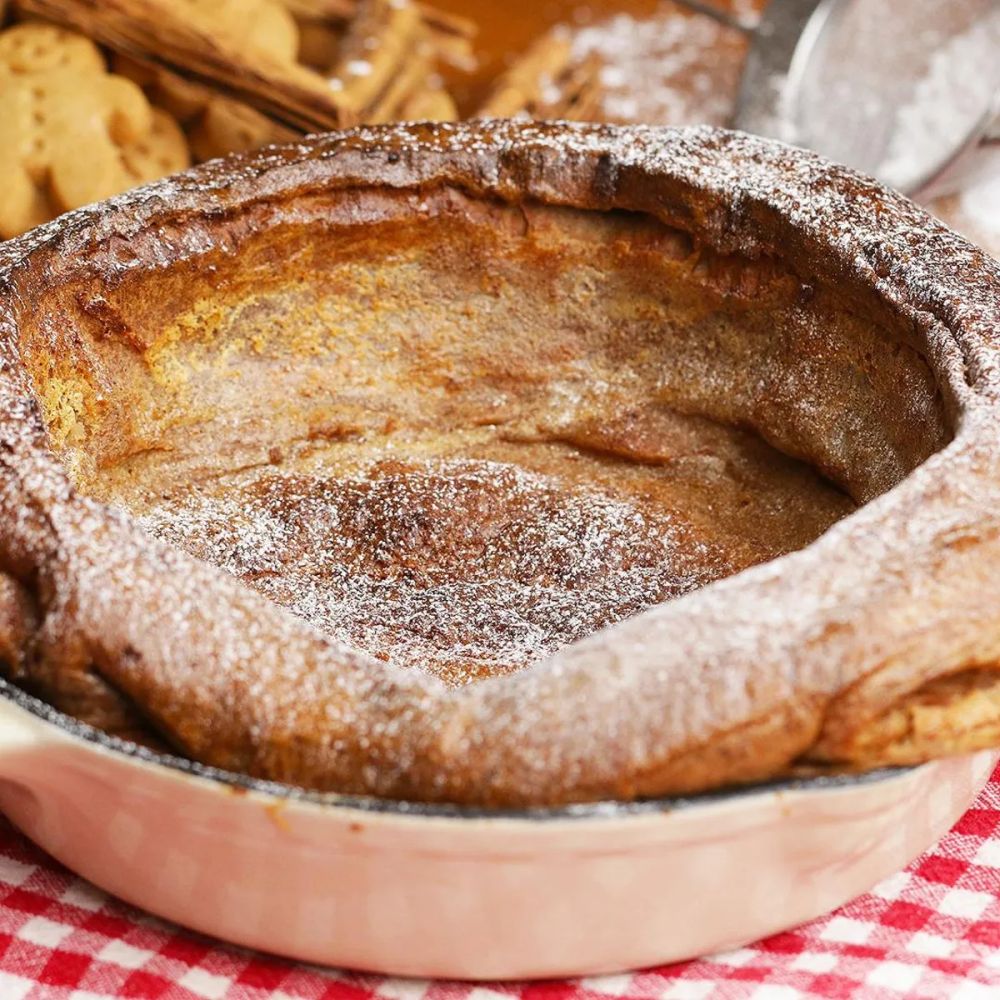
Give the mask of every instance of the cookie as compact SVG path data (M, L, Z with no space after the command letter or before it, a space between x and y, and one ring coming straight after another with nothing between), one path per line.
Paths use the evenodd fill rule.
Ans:
M95 44L80 34L47 23L31 22L13 26L0 33L0 72L21 75L43 73L59 70L72 70L88 73L103 73L106 68L103 56Z
M120 146L135 142L150 132L152 125L152 110L138 86L124 78L101 75L88 76L71 72L59 72L36 77L33 90L36 95L34 120L47 137L43 147L47 162L51 195L63 211L106 198L130 186L129 179L120 159Z
M154 112L139 85L129 79L108 73L101 52L85 37L47 24L27 22L0 33L0 192L0 238L9 238L66 210L102 199L150 178L155 162L158 174L187 165L187 149L178 125Z
M190 165L191 158L187 140L178 122L165 110L154 107L152 115L152 125L148 135L122 147L120 153L122 163L133 184L145 183L184 169Z
M291 63L296 61L299 47L298 27L287 7L275 0L178 0L177 5L189 17L198 21L205 27L217 33L222 33L241 50L264 56L278 62Z
M435 85L433 81L428 87L414 93L402 107L401 119L411 121L453 121L458 119L458 111L454 101L449 93L441 85Z
M143 88L153 105L166 111L183 125L190 123L202 113L213 96L213 91L205 85L184 78L168 70L117 53L113 60L114 72L131 80Z
M13 151L0 144L0 187L3 193L0 199L0 238L9 238L46 221L57 214L43 190L38 187ZM5 108L5 115L10 113Z
M286 141L294 135L255 110L241 103L228 98L216 97L210 102L196 127L191 132L192 151L199 160L206 160L236 152L243 152L259 148L274 142Z

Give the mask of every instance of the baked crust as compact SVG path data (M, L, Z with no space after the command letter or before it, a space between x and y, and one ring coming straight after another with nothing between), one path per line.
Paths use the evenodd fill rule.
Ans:
M776 776L803 760L872 766L993 744L1000 626L996 623L1000 463L995 431L1000 280L997 264L903 198L810 154L725 131L494 123L360 129L215 163L55 221L0 250L0 568L17 582L38 623L0 637L23 652L18 676L54 700L69 678L85 678L122 717L108 728L150 727L178 751L215 766L318 789L484 805L535 805L692 792ZM423 673L382 662L314 629L220 569L153 538L135 519L149 509L151 488L168 491L223 471L276 462L318 428L325 447L390 433L393 420L413 426L422 407L465 428L504 356L510 384L534 386L532 425L554 435L538 373L570 365L541 335L538 359L511 338L476 357L493 361L454 392L423 386L386 419L389 396L367 409L291 380L292 358L317 379L317 342L282 322L265 337L259 286L277 274L285 297L308 269L318 289L335 281L308 248L351 257L354 277L386 258L412 253L416 309L435 297L423 275L435 253L475 253L483 282L502 277L529 303L544 261L568 259L573 241L593 244L599 272L639 281L660 322L673 308L687 323L614 362L647 382L609 382L608 399L577 410L568 436L611 439L635 385L673 411L743 429L818 472L859 507L806 547L669 601L571 644L515 673L456 688ZM236 356L257 372L258 411L218 376ZM590 297L593 327L613 332L626 324L610 307L633 297L624 284L614 298ZM362 353L384 326L353 319L351 346ZM238 306L255 334L240 341L227 322ZM411 336L409 351L423 365L432 352ZM202 410L178 409L180 383ZM356 284L336 293L348 304L363 291Z

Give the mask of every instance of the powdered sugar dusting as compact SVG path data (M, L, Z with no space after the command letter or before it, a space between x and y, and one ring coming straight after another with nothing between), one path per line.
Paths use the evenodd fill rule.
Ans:
M876 173L884 181L905 190L921 182L942 157L959 149L986 112L993 97L995 84L1000 81L997 65L1000 58L1000 11L996 11L933 52L926 71L915 87L911 100L897 111L884 158Z
M686 543L671 514L592 489L568 488L554 479L504 463L452 460L410 464L378 462L359 477L341 480L271 473L242 488L209 495L196 490L161 505L140 520L147 531L221 567L323 631L395 665L422 667L452 684L519 669L599 629L694 588L731 569L701 545Z
M744 50L744 41L738 33L705 16L693 16L668 3L654 16L640 19L624 13L574 32L572 53L579 61L595 54L601 61L602 120L624 123L637 122L684 125L698 123L723 124L730 118Z

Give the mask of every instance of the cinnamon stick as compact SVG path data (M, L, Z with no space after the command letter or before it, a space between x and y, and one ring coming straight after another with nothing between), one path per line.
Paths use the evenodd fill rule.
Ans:
M431 90L440 92L442 88L433 71L438 52L416 4L398 0L360 0L356 15L342 41L337 59L329 72L332 79L340 83L339 99L359 121L372 124L386 122L409 116L406 110L417 105L416 96ZM433 109L438 116L444 115L451 103L437 94Z

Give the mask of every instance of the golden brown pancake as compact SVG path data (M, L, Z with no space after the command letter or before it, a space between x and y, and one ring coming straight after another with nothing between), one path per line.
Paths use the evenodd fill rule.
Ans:
M487 805L534 805L691 792L778 776L805 762L854 767L914 761L996 743L998 450L995 432L1000 274L995 263L898 195L806 153L722 131L494 124L366 129L216 163L61 220L0 250L0 570L0 652L17 682L85 721L216 766L321 790Z

